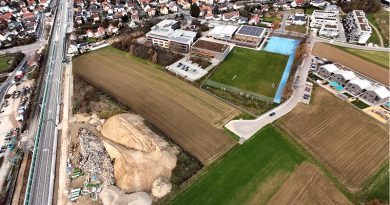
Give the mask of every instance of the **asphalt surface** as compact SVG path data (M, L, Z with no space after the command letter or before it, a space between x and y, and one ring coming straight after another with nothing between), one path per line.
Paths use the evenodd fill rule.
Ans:
M59 0L56 16L52 30L52 37L49 43L49 50L47 60L45 76L44 91L39 118L41 123L38 129L37 139L39 139L38 147L34 147L36 154L36 161L33 171L30 197L28 201L25 201L25 204L43 205L44 204L52 204L54 188L55 166L58 132L57 128L61 98L61 86L63 70L63 65L62 61L64 53L64 43L66 31L68 6L67 1L63 0Z

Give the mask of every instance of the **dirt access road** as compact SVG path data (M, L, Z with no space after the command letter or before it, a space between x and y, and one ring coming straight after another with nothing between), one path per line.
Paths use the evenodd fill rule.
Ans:
M312 54L329 60L335 62L337 62L345 66L362 74L379 82L386 85L389 85L389 70L351 54L336 48L328 44L322 43L315 43Z
M78 57L73 60L74 72L86 81L96 86L117 99L122 103L128 106L147 120L153 124L179 145L189 152L204 164L208 165L235 144L237 143L225 133L222 127L226 122L235 116L240 113L240 111L194 87L170 75L151 64L148 64L132 57L128 53L120 51L111 47L107 47Z

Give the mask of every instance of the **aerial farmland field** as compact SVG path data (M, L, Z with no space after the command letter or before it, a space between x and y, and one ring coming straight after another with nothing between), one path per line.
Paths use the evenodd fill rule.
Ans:
M337 188L327 181L327 179L318 169L308 162L304 162L297 168L269 202L268 205L272 205L309 204L332 204L353 205Z
M75 74L109 94L141 115L147 120L153 124L179 145L189 152L203 163L208 164L212 162L237 143L223 131L222 126L229 120L241 113L237 109L174 77L161 70L154 65L135 58L126 53L111 47L108 47L74 58L73 62L73 66Z
M381 167L388 159L388 129L385 124L381 124L346 102L345 103L322 88L317 88L313 94L314 98L310 105L299 104L294 110L278 121L278 125L311 153L333 174L351 191L355 191L360 190L369 179L378 172Z
M263 51L258 51L237 47L235 47L228 56L216 69L210 78L210 80L227 85L239 88L243 90L249 91L273 98L274 97L288 60L288 56L286 55L277 54Z
M169 203L175 205L192 204L196 205L203 204L221 205L230 204L267 204L268 200L271 198L294 171L299 164L306 160L304 154L289 142L286 136L285 136L271 125L268 125L255 134L251 139L240 146L234 148L214 164L198 179Z

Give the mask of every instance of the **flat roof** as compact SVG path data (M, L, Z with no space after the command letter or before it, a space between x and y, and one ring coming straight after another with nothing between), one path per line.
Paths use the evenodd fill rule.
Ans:
M238 34L250 36L261 38L263 36L266 29L267 28L253 26L243 25L238 29L239 30L235 33Z
M229 49L229 45L215 42L204 40L197 40L193 46L193 48L199 48L209 50L216 52L223 53L228 49Z

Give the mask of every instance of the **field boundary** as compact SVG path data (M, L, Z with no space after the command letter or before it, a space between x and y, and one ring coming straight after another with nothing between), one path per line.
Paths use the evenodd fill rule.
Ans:
M256 93L238 88L233 86L231 86L221 83L211 80L206 80L203 86L208 86L216 88L233 93L234 94L244 95L248 98L253 98L272 104L272 103L274 100L273 98Z

